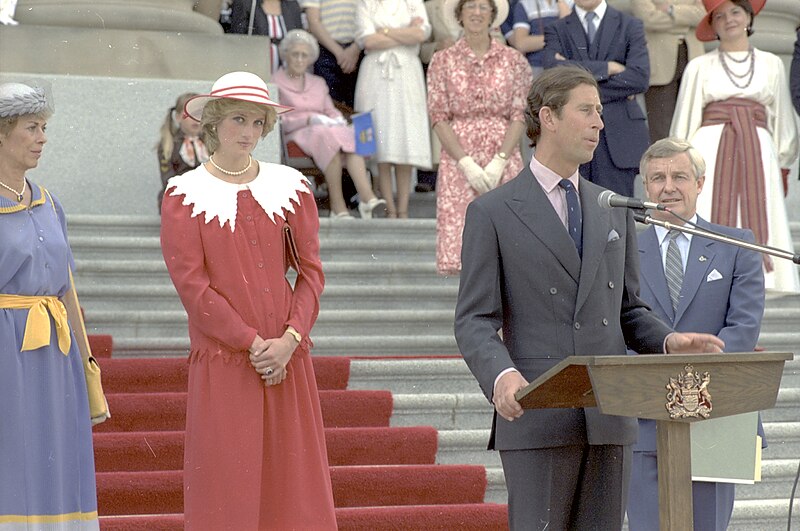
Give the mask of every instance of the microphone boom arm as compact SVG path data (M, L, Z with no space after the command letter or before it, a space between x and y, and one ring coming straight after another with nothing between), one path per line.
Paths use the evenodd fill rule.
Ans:
M749 242L704 230L700 228L674 224L670 222L657 219L652 217L643 210L633 210L633 218L640 223L660 226L670 230L676 230L733 245L757 252L762 253L789 260L796 264L800 264L800 254L795 254L784 250Z

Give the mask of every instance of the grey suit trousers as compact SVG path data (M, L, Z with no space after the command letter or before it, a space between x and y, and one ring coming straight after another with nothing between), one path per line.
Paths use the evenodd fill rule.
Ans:
M509 525L511 531L614 531L622 528L632 466L632 446L590 444L527 450L500 451L509 497Z

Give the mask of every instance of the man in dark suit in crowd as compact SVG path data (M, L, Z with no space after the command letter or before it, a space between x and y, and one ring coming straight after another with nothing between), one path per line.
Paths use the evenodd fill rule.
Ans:
M761 255L733 245L652 226L638 235L641 270L641 296L656 314L676 330L694 330L715 334L725 342L725 350L731 352L752 351L756 346L765 304L764 281ZM754 238L752 231L712 224L696 216L696 204L705 180L705 163L701 154L683 139L667 138L652 145L644 155L639 166L649 201L668 205L671 211L702 228L752 242ZM648 531L659 528L658 483L655 420L639 420L639 440L635 446L628 510L629 530ZM731 518L735 493L733 483L693 482L694 529L698 531L725 531ZM651 216L680 225L685 224L670 213L655 211Z
M509 523L512 530L574 529L611 531L622 527L632 454L637 430L636 419L600 414L597 408L522 410L514 394L564 358L573 355L623 355L628 347L644 353L721 351L725 343L708 334L674 333L640 301L634 221L626 209L603 210L597 202L602 188L578 176L578 166L591 160L602 128L600 96L592 74L572 64L547 70L533 82L527 101L527 134L537 149L529 165L512 181L476 199L468 207L463 235L462 268L454 331L461 353L495 410L489 448L500 451L509 495Z
M797 30L797 38L795 43L790 73L790 85L792 101L797 113L800 114L800 26Z
M592 160L580 166L581 176L596 184L627 196L632 196L640 157L649 145L649 133L644 113L635 96L646 92L649 86L650 66L643 25L640 20L608 6L605 0L576 0L571 14L545 27L545 48L544 63L545 69L567 61L580 64L590 71L598 83L604 114L605 129L601 131L599 143Z

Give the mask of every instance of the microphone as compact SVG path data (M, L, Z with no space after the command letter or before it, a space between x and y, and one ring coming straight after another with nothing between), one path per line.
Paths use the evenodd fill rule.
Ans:
M609 190L604 190L598 197L598 203L602 208L609 209L616 207L638 209L651 209L663 211L668 211L668 208L662 204L645 201L635 198L626 197Z

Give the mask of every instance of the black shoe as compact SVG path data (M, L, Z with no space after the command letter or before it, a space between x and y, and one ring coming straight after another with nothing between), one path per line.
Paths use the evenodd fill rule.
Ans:
M415 185L415 192L422 193L427 193L432 192L434 191L434 187L433 185L429 183L422 182Z

